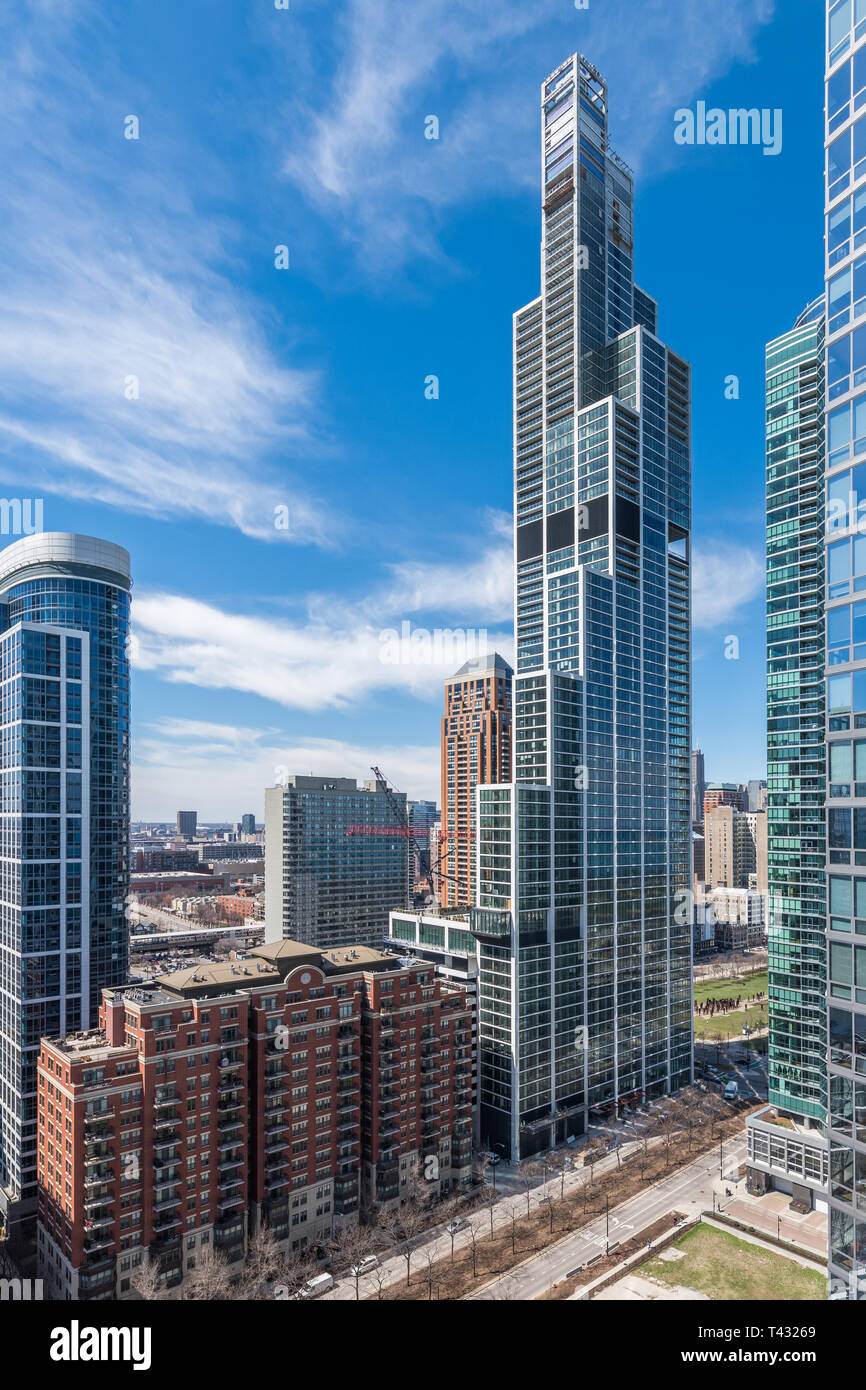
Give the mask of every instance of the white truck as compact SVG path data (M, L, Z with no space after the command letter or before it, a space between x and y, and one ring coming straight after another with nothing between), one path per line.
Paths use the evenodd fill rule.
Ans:
M298 1297L303 1300L316 1298L331 1289L334 1285L334 1277L328 1273L322 1273L315 1276L305 1283L299 1292Z

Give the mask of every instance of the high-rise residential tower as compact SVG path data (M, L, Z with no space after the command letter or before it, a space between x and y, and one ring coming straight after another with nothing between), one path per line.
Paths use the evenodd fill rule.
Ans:
M827 594L827 893L830 1191L830 1292L833 1297L866 1300L866 825L866 326L866 253L864 219L866 204L866 0L828 0L826 68L826 306Z
M782 1112L820 1125L824 1120L826 1087L824 763L824 428L824 296L804 310L793 329L768 345L766 356L767 456L767 658L768 800L769 1098Z
M607 86L592 64L575 54L541 86L542 294L514 315L515 428L516 660L514 707L514 782L478 788L478 883L471 924L478 941L481 1141L515 1155L536 1152L585 1127L592 1109L678 1089L692 1077L690 857L690 381L688 365L658 340L656 303L633 283L633 176L609 146Z
M705 761L703 752L699 748L691 752L691 817L693 827L698 828L703 825L703 801L706 784L705 777Z
M21 539L0 552L0 677L2 684L0 775L0 868L0 1202L10 1231L36 1213L37 1064L41 1036L87 1029L96 1022L101 991L127 979L128 951L125 905L129 884L129 695L128 638L130 570L128 551L107 541L65 533L44 533Z
M442 830L440 844L441 904L445 908L467 907L473 902L475 847L475 787L482 784L507 782L511 777L512 715L512 669L498 653L467 661L445 685L445 714L441 722Z
M290 775L265 792L265 849L266 941L300 940L321 949L346 945L366 945L377 949L387 934L390 909L407 907L410 901L410 837L405 794L391 792L383 781L370 781L360 785L354 779Z

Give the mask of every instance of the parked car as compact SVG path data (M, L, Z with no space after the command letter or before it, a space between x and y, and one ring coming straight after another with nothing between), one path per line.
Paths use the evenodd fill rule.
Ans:
M501 1155L498 1154L491 1151L487 1151L482 1154L482 1157L488 1161L490 1165L494 1166L498 1164L502 1161Z
M371 1254L364 1257L359 1261L350 1267L350 1272L353 1277L358 1277L370 1272L378 1267L378 1258L375 1254Z
M466 1218L456 1217L445 1228L447 1233L452 1236L467 1226L468 1222Z
M311 1278L299 1291L298 1298L303 1299L313 1299L325 1293L334 1286L334 1279L331 1274L325 1272Z
M738 1099L739 1089L738 1084L735 1080L731 1080L724 1086L724 1099L732 1101Z

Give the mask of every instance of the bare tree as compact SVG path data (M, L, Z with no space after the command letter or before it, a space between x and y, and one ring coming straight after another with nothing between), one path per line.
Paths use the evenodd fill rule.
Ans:
M250 1239L245 1262L237 1286L237 1297L243 1299L255 1299L261 1296L262 1288L273 1278L280 1266L281 1259L278 1241L268 1226L263 1223Z
M409 1287L411 1282L411 1259L420 1238L427 1225L428 1214L427 1209L413 1202L405 1202L402 1207L385 1209L379 1214L377 1226L385 1232L393 1244L395 1249L406 1260L406 1286Z
M468 1222L468 1230L471 1246L473 1270L473 1278L477 1278L477 1249L478 1233L474 1221Z
M589 1167L590 1177L590 1183L594 1183L594 1172L596 1164L607 1154L607 1142L600 1136L592 1136L584 1149L583 1158L584 1166Z
M536 1180L542 1171L542 1166L538 1161L527 1158L520 1162L517 1169L517 1174L525 1193L527 1217L530 1213L530 1194L532 1189L536 1184Z
M142 1257L141 1262L131 1275L131 1287L140 1299L147 1301L158 1301L164 1298L165 1292L161 1278L158 1261L145 1253Z
M227 1299L230 1295L232 1273L228 1262L221 1251L208 1248L199 1258L196 1268L187 1274L182 1291L182 1298L191 1301L219 1301Z
M539 1206L547 1208L549 1219L549 1233L553 1235L554 1220L555 1196L550 1192L546 1190L541 1197L539 1202Z
M318 1267L312 1254L306 1247L282 1255L273 1276L275 1282L273 1296L278 1302L293 1298L313 1275Z
M355 1284L356 1301L360 1300L359 1285L361 1274L361 1261L373 1254L381 1240L377 1240L374 1229L367 1226L349 1225L334 1233L332 1247L342 1261L346 1261Z
M560 1180L560 1200L564 1200L564 1186L566 1173L571 1169L571 1160L570 1155L557 1151L550 1155L548 1162L548 1166L553 1170L554 1174L559 1174Z

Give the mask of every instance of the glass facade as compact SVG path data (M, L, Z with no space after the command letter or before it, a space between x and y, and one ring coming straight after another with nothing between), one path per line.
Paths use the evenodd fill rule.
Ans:
M34 1210L36 1186L36 1065L41 1035L62 1035L95 1026L101 989L127 982L128 944L125 910L129 884L129 557L125 550L108 542L62 533L44 533L15 543L0 553L0 969L0 1186L9 1222L25 1218Z
M866 906L866 779L866 728L866 340L866 0L827 0L826 137L827 490L826 494L827 808L827 849L828 1131L830 1143L830 1297L866 1300L866 918L858 915Z
M265 790L266 940L294 939L322 949L345 945L380 946L387 933L390 910L408 907L411 891L412 839L404 793L391 793L381 781L359 785L355 780L287 775L283 785Z
M804 312L794 329L768 345L766 357L767 453L767 612L769 1100L781 1110L823 1124L826 1105L825 917L826 913L824 822L825 776L824 741L824 296Z
M607 143L607 85L586 60L574 55L542 87L542 295L514 316L516 584L513 784L478 789L478 883L473 925L478 939L481 1140L524 1155L585 1129L588 1109L678 1088L692 1079L691 913L678 910L690 888L690 383L688 366L657 339L655 302L633 284L632 176Z

